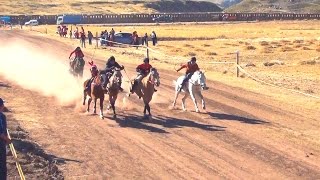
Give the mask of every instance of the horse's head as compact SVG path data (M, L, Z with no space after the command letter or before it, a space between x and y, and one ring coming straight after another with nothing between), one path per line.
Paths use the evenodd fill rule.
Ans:
M159 86L160 84L160 76L156 68L152 68L150 71L150 77L149 81L156 86Z
M204 90L208 89L206 85L206 78L204 72L200 71L196 71L193 76L192 79L195 83L196 84L201 86L202 90Z

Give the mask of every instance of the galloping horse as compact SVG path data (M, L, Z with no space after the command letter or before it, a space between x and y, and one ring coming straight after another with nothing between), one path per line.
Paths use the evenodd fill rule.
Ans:
M122 75L119 69L115 69L113 72L112 76L109 79L108 87L109 101L108 110L110 109L110 105L112 109L114 114L113 113L113 118L116 118L115 105L115 103L117 99L119 91L120 84Z
M93 113L96 114L96 102L98 98L100 101L100 118L103 119L104 119L103 113L103 109L104 93L101 83L101 78L102 78L100 74L97 76L96 76L91 84L90 91L84 92L84 96L83 105L85 105L86 98L87 94L89 97L87 109L87 112L89 112L89 110L92 99L94 100L94 109ZM84 90L86 87L86 85L89 80L89 79L84 82Z
M185 101L189 94L190 94L191 98L192 99L195 106L196 112L199 112L199 107L198 109L197 101L195 95L197 95L201 98L202 104L202 109L204 110L206 109L205 104L205 103L202 93L201 95L201 90L207 90L208 88L206 85L206 79L204 73L200 71L196 71L182 89L185 93L183 98L182 99L182 107L184 111L186 111L185 102ZM180 92L177 90L179 90L179 86L182 82L184 78L184 76L180 76L177 80L178 81L174 81L175 87L175 98L173 103L173 107L175 107L176 101Z
M144 104L145 104L143 114L144 112L144 118L145 118L149 117L146 114L146 110L148 110L149 116L150 118L151 116L151 112L149 103L152 99L152 98L154 91L154 86L158 86L157 87L160 85L160 77L158 72L157 69L153 68L152 68L147 76L142 79L141 84L140 82L133 91L140 97L142 97Z

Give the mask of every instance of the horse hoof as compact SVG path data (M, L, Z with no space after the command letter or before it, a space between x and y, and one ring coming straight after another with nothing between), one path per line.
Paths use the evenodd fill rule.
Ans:
M196 109L196 113L199 113L201 111L197 110Z
M183 109L184 112L188 111L186 110L188 109Z
M104 117L103 115L102 115L100 115L100 119L102 119L103 121Z
M115 114L114 113L113 118L117 118L117 115Z
M203 110L206 110L206 107L202 107Z

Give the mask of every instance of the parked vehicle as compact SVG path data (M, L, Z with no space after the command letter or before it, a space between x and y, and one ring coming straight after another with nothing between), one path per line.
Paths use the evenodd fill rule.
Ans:
M120 32L119 33L115 33L114 37L114 41L119 43L126 44L132 44L133 40L132 33Z
M38 26L39 24L38 20L31 20L27 22L25 22L26 27L27 26Z
M169 16L165 15L161 15L161 16L153 18L152 19L153 21L158 23L163 22L173 22L173 18Z
M83 20L83 19L82 15L61 15L63 16L58 16L57 21L57 25L64 24L74 24L72 25L81 24Z
M0 23L5 24L11 24L11 17L7 16L3 16L1 17L0 18Z

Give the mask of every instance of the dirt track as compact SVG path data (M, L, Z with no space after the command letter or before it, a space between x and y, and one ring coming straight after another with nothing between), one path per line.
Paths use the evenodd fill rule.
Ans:
M266 97L243 89L235 88L220 83L209 81L207 85L211 88L204 93L207 104L207 112L199 113L167 109L172 100L173 93L172 82L178 76L158 66L161 77L161 86L152 105L153 120L148 122L142 121L142 101L134 97L129 100L132 105L117 109L119 116L116 120L108 119L111 115L106 113L106 120L100 120L98 116L87 115L75 105L69 106L60 106L53 97L45 97L38 93L23 89L11 82L11 88L4 89L0 87L1 96L8 100L16 118L30 135L48 153L64 160L58 165L67 179L78 178L86 178L139 179L143 178L148 179L215 179L219 178L242 179L251 179L266 178L270 179L291 178L320 179L320 151L319 122L320 112L308 112L297 108L289 104L281 104ZM72 47L43 37L15 32L15 36L30 42L36 47L46 49L56 49L60 47L58 52L62 57L66 57ZM1 42L10 40L14 33L0 33ZM103 68L105 57L96 57L96 63ZM129 74L133 74L135 64L125 64ZM194 110L189 98L187 106L189 110ZM122 101L124 93L118 100Z

